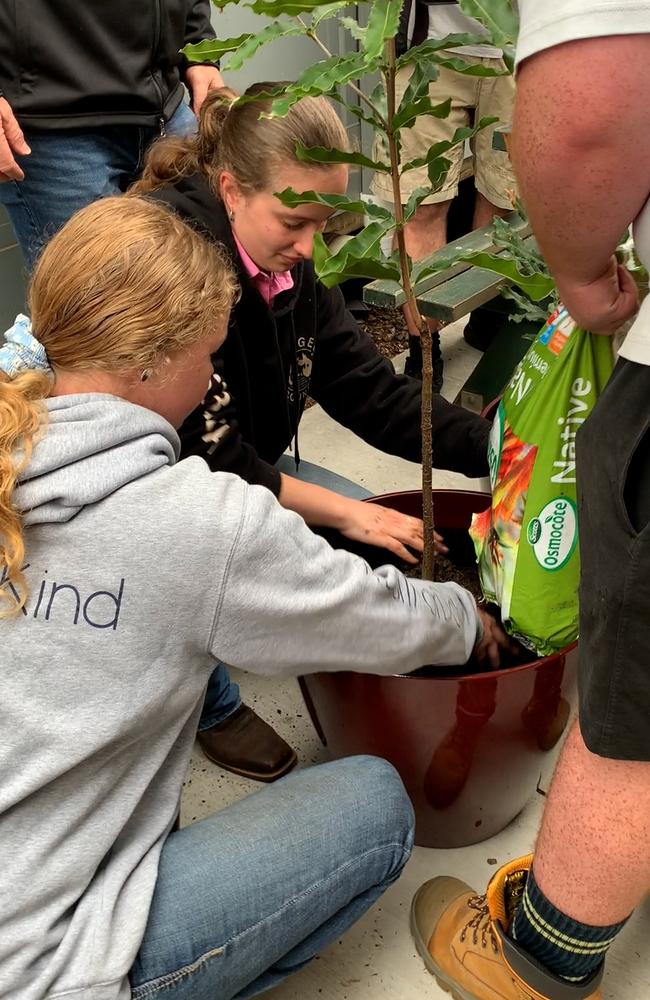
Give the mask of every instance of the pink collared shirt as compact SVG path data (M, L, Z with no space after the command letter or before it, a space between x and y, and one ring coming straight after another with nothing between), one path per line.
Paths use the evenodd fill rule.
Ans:
M294 283L290 271L278 272L265 272L258 267L249 255L233 232L233 237L245 271L267 304L271 307L275 297L280 293L293 287Z

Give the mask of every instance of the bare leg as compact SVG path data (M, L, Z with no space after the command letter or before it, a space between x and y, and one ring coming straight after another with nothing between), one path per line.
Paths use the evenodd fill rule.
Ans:
M624 920L642 900L650 888L650 763L619 761L598 757L586 748L576 723L566 742L550 790L534 861L535 876L540 889L557 908L573 919L594 926L606 926Z
M448 211L451 201L428 205L420 205L414 216L406 226L404 231L407 252L413 260L418 261L431 255L446 244L446 227ZM409 313L406 307L403 308L410 336L419 336L419 331L416 323ZM432 330L438 330L441 326L436 320L430 320L429 325Z
M451 201L419 206L413 218L405 227L405 239L407 251L413 260L418 261L430 256L447 244L447 218ZM502 209L488 201L481 193L477 191L472 228L476 229L490 224L495 216L505 217L511 209ZM410 336L418 336L417 326L404 306L404 313ZM438 330L441 324L435 320L428 320L431 330Z
M477 191L476 196L473 220L473 229L479 229L491 224L495 216L504 218L511 210L511 208L501 208L493 204L486 199L484 195Z

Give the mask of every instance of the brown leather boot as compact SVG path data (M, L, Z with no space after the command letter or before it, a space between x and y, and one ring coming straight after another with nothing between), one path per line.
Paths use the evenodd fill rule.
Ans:
M532 863L532 855L509 863L498 871L489 884L486 895L479 896L461 880L449 877L434 878L423 885L414 896L411 912L411 929L417 948L427 967L443 989L451 993L454 1000L603 1000L599 986L602 976L602 966L584 982L576 984L557 977L537 962L507 935L509 924L523 892L526 876Z
M291 770L297 762L296 753L273 729L249 707L243 704L223 722L197 733L197 739L205 755L213 762L221 767L238 775L262 782L273 782Z

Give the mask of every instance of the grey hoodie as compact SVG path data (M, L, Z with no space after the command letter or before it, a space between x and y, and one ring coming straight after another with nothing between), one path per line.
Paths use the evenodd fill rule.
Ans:
M111 1000L130 997L128 976L145 930L161 848L174 820L206 686L216 657L249 671L279 676L319 670L408 671L427 663L456 664L466 661L477 638L477 613L471 597L458 586L407 581L393 566L372 572L362 560L328 545L308 530L300 516L283 510L265 487L250 487L232 475L211 473L200 458L176 463L180 445L174 429L160 416L112 396L90 394L49 399L50 423L14 496L26 524L25 574L31 591L25 610L16 619L0 621L3 683L0 712L0 996L20 1000L67 997L77 1000Z

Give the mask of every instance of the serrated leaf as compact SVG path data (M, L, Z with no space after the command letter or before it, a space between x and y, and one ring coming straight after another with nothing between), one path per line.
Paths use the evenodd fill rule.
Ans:
M388 118L387 96L385 83L382 79L375 87L370 96L370 100L373 106L377 109L384 119Z
M515 46L504 46L502 48L502 57L507 68L510 74L514 76L515 68L515 60L516 50Z
M218 61L227 53L235 51L248 41L255 37L251 32L236 37L224 39L205 39L198 43L186 45L181 51L190 62Z
M490 66L479 63L472 63L463 59L462 55L454 57L439 56L433 57L436 64L453 70L466 76L479 77L483 78L505 76L510 75L510 71L506 68L500 68L496 66Z
M547 308L543 308L539 305L533 302L526 296L513 287L506 286L500 289L500 294L505 299L514 302L518 308L517 312L513 313L508 316L508 320L518 323L525 321L535 322L541 325L545 322L550 312L552 312L554 307L552 301Z
M538 273L528 275L522 274L514 260L506 258L500 255L495 256L485 252L481 252L468 255L463 259L470 260L473 265L501 275L507 278L524 292L533 302L538 302L548 297L553 291L555 287L553 279L548 276Z
M366 29L360 25L357 19L348 16L339 18L340 24L348 30L352 36L354 38L358 41L365 41Z
M428 96L422 98L407 105L401 104L399 110L393 117L391 123L391 127L395 132L401 128L411 127L420 116L432 116L441 119L447 119L451 110L451 100L450 98L440 104L433 106Z
M338 94L333 93L328 96L344 107L354 116L370 125L374 129L383 132L383 125L379 118L371 114L365 113L360 106L351 104Z
M414 190L409 197L404 208L404 223L408 222L412 217L423 200L428 196L433 193L433 188L429 186L424 187L419 187Z
M320 280L328 287L333 287L350 277L385 278L393 280L399 280L399 267L394 257L385 258L381 250L381 241L393 225L393 220L372 222L357 235L346 241L337 253L324 256L321 245L314 254L314 263Z
M355 52L343 57L333 56L307 68L299 77L295 83L283 90L282 96L274 100L269 117L281 117L287 114L288 110L299 100L306 96L329 95L335 88L377 69L378 60L371 64L363 52Z
M343 163L364 166L377 171L390 173L390 167L385 164L380 163L358 152L345 152L341 150L321 147L305 147L299 144L295 147L298 160L305 162L328 163Z
M401 174L417 167L426 166L434 160L458 144L470 139L480 131L499 120L494 117L486 117L481 119L477 125L472 127L462 127L455 130L454 135L452 139L439 142L432 145L425 156L416 158L401 167Z
M281 37L293 36L303 34L302 26L289 22L277 21L267 26L257 33L252 35L237 48L227 60L223 68L232 71L239 71L245 63L249 59L264 45Z
M291 188L287 188L280 192L275 192L275 196L287 207L294 208L304 204L321 204L337 211L348 211L356 214L365 215L390 222L394 220L390 211L379 205L349 198L344 195L323 194L315 191L297 192Z
M260 14L271 18L275 18L282 15L286 15L294 17L304 13L310 13L322 5L322 0L253 0L253 2L243 5L247 8L253 10L256 14Z
M381 262L375 259L365 258L349 259L346 263L345 268L338 274L335 270L319 272L320 280L328 287L332 287L352 278L362 278L370 280L383 279L399 282L400 278L400 269L398 263L390 259Z
M353 5L351 0L335 0L335 2L329 3L315 8L313 12L310 27L314 29L323 21L335 16L339 11Z
M428 39L416 46L409 49L397 59L396 65L398 69L404 66L426 60L443 50L451 49L463 46L474 46L478 44L485 44L485 37L467 33L452 33L440 39Z
M314 235L312 250L312 259L317 276L326 262L332 255L329 249L325 243L322 234L318 232Z
M430 264L425 261L415 264L413 268L412 279L413 284L416 284L428 277L436 274L447 269L458 262L469 259L469 252L457 243L454 245L449 245L436 251L436 258L434 263Z
M396 36L398 30L400 16L403 0L373 0L369 15L365 33L364 48L368 58L373 59L380 57L383 53L385 40Z
M442 186L447 177L452 164L450 160L444 157L440 156L430 162L427 169L429 180L434 191L438 191Z
M407 87L402 97L398 110L407 105L418 100L423 97L428 97L430 84L436 80L438 76L438 69L436 63L431 59L423 59L416 63L413 68Z
M511 3L507 0L459 0L459 5L462 12L478 21L486 28L489 34L489 40L501 48L515 45L518 33L518 17Z

